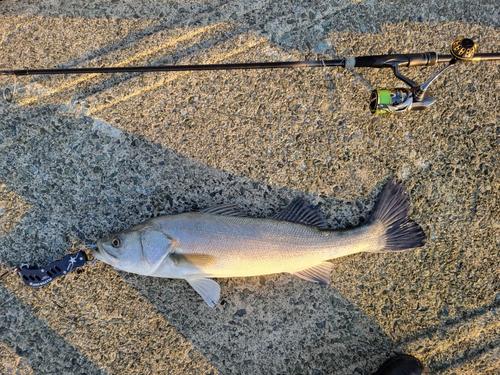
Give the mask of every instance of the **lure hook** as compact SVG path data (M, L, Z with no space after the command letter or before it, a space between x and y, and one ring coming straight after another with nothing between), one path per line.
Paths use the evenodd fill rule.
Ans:
M11 75L11 82L13 79L13 83L11 86L8 82L3 91L3 98L8 102L12 102L13 99L17 89L17 79L16 75L12 74Z
M14 267L9 269L1 275L0 276L0 280L2 280L7 276L13 271L18 270L18 267Z

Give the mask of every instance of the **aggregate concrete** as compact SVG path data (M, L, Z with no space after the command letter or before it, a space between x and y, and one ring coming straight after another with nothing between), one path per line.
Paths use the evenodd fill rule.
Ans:
M0 282L0 370L6 374L370 374L386 359L397 352L411 354L421 359L431 374L498 374L500 370L500 267L500 184L499 63L458 64L435 82L430 90L439 101L425 112L412 112L402 116L372 116L368 108L371 89L402 85L389 70L325 68L306 69L60 76L0 77L1 87L16 85L13 102L0 101L0 264L2 272L23 263L42 266L114 232L159 215L189 211L222 203L237 203L249 216L264 217L275 214L297 195L305 195L320 207L335 229L361 224L369 215L384 183L393 176L404 182L411 197L411 217L423 227L428 237L425 247L396 254L358 254L333 260L334 272L329 287L322 287L285 274L221 280L222 300L215 309L208 308L186 282L127 274L100 263L70 274L41 289L27 289L13 272ZM248 62L342 58L347 56L434 51L447 54L452 41L459 37L474 37L481 52L500 52L500 8L497 1L429 1L341 0L337 1L117 0L110 1L4 0L0 2L0 69ZM441 67L402 69L414 81L423 82Z

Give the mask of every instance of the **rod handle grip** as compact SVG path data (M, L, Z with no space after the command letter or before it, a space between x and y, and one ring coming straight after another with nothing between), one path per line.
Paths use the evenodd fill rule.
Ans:
M395 62L400 67L425 66L431 66L437 64L438 56L436 52L425 52L427 53L413 54L405 54L383 55L367 56L355 57L355 67L363 67L384 68L391 67Z

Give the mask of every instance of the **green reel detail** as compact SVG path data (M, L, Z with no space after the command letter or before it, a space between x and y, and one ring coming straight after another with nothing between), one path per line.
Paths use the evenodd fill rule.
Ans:
M410 90L403 88L395 88L391 89L373 90L371 94L370 103L370 111L374 114L382 114L404 112L411 109L413 101L413 96Z
M373 114L385 114L389 112L386 106L391 105L391 90L385 89L380 90L376 90L372 91L370 102L370 109Z

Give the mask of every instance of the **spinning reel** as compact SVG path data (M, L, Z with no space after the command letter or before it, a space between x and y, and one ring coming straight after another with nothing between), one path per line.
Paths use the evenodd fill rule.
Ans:
M411 88L400 88L373 90L371 94L370 103L370 111L375 114L398 113L404 113L413 110L423 110L434 104L437 101L426 92L430 85L442 74L449 69L458 61L474 61L474 56L477 49L477 45L472 39L458 39L452 45L450 49L452 57L447 66L436 73L423 84L419 85L403 75L399 72L400 61L390 61L386 62L393 70L396 77L406 83ZM438 59L437 53L433 52L429 52L429 65L434 65Z

